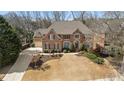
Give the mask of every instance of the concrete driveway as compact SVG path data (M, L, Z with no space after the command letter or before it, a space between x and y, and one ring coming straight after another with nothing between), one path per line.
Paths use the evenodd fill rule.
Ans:
M33 54L40 52L42 52L42 49L40 48L29 48L21 52L16 62L15 63L6 75L3 79L5 81L20 81L22 78L25 72L25 71L28 67L28 66L30 63L33 57Z

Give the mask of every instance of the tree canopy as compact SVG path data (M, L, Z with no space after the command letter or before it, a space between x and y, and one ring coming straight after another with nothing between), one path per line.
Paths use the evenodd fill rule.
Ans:
M15 30L10 26L12 25L9 25L7 21L1 16L0 17L0 67L3 67L4 66L15 62L19 54L21 48L21 44L20 40L17 35Z

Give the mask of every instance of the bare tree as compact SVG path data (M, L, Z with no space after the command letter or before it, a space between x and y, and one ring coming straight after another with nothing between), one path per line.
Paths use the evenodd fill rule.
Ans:
M116 11L110 12L106 11L108 12L104 12L104 17L105 17L103 21L108 27L108 30L106 34L108 35L107 40L111 42L111 44L119 46L121 49L121 51L123 51L124 43L124 25L123 27L122 22L124 14L123 12Z
M51 14L54 22L55 21L65 21L66 20L67 12L65 11L55 11L51 12Z

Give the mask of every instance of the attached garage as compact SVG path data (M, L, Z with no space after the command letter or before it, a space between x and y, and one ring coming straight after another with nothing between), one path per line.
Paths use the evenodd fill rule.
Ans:
M34 40L35 47L42 47L42 38L35 37Z

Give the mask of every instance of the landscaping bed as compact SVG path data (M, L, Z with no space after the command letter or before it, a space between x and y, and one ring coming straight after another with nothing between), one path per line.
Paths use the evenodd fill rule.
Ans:
M81 52L77 55L80 56L84 56L88 58L95 63L100 64L104 64L104 59L98 54L94 52L89 51L91 52L83 51L79 51Z
M45 68L47 69L48 68L50 67L46 65L44 65L44 67L43 66L43 64L49 60L55 59L59 59L64 55L60 54L56 54L46 55L41 55L43 54L39 55L41 54L34 56L30 64L29 65L28 70L31 69L37 69L41 70L39 69L44 70L43 68Z

